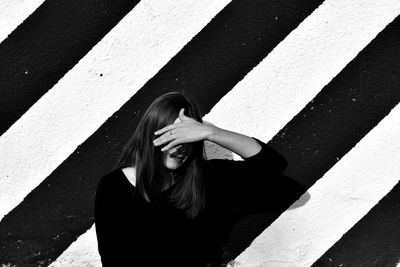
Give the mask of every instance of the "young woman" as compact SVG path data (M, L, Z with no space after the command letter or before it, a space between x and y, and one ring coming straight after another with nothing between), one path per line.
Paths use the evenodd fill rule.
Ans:
M256 191L267 191L271 180L275 180L288 164L283 157L258 139L203 123L201 114L197 105L187 97L177 92L171 92L158 97L145 112L130 140L129 140L115 169L100 180L97 188L95 204L95 221L98 243L98 249L104 266L220 266L225 243L234 224L240 217L252 211L255 206L260 206L259 200L253 197ZM205 159L204 140L213 142L241 156L245 160L239 161L217 159L209 160ZM299 185L297 192L303 190Z

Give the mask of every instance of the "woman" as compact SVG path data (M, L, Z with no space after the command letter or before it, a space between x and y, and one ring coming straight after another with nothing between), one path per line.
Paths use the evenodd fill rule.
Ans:
M253 197L255 191L266 190L271 180L275 179L285 168L287 163L279 154L258 139L202 123L202 117L198 106L186 96L176 92L171 92L158 97L146 111L129 141L114 171L102 177L97 187L95 206L95 220L99 251L103 266L220 266L224 250L224 245L235 222L243 215L252 212L260 201ZM245 161L224 160L220 159L208 160L204 157L204 140L213 142L241 156Z

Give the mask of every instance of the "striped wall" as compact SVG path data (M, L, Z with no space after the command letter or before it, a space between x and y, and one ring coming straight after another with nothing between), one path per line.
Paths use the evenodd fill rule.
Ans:
M182 91L198 102L206 120L220 127L256 137L268 143L283 155L290 163L285 173L310 189L271 223L262 222L262 216L250 218L261 231L236 230L244 237L240 243L228 243L234 257L233 266L396 266L400 260L399 245L400 169L397 165L400 159L400 19L400 2L396 0L313 1L309 0L285 1L224 0L134 1L118 0L48 1L2 1L0 16L0 206L0 266L101 266L94 231L93 203L95 188L100 177L111 170L123 145L137 125L142 113L156 96L171 91Z

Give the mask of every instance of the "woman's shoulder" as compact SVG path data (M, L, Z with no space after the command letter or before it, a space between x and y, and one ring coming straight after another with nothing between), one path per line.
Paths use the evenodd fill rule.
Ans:
M238 162L237 160L222 158L215 158L211 159L206 159L206 164L207 168L206 168L208 176L219 176L223 175L224 176L229 173L233 172L234 174L237 169L238 165L237 166Z
M272 171L270 172L280 173L284 171L287 167L288 163L284 157L276 150L268 144L254 137L253 137L261 146L261 150L257 153L249 157L238 160L222 158L220 159L209 159L207 160L210 166L217 170L222 170L230 172L236 172L237 169L248 168L258 171L264 169Z
M225 166L227 165L234 164L235 161L236 163L236 160L224 158L211 158L206 160L207 166L213 168L213 169L217 168L221 166Z
M117 168L110 171L101 177L98 183L96 192L108 192L118 190L123 190L127 188L133 188L134 190L134 186L130 184L122 169L123 168Z

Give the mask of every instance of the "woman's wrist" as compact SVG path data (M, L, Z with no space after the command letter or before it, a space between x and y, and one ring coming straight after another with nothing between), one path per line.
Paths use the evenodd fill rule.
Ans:
M207 124L207 125L209 129L208 134L206 136L205 140L212 142L215 142L215 137L221 129L213 125L209 124Z
M258 153L262 148L260 144L253 138L239 133L227 130L211 125L209 133L205 139L223 147L237 154L243 158L247 158L252 156Z

